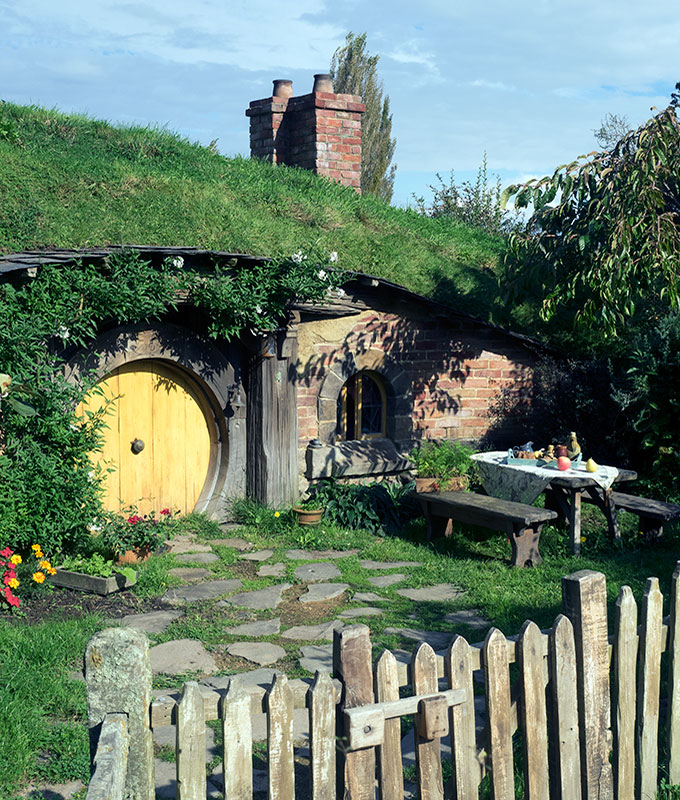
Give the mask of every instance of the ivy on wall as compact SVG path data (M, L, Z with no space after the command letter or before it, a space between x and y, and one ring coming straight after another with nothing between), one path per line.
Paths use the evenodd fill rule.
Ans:
M156 267L132 250L113 254L101 263L70 267L44 266L36 277L18 286L8 282L0 287L0 372L11 377L11 384L0 386L0 543L22 551L34 543L43 544L52 553L76 549L94 521L102 517L100 476L93 470L88 454L100 445L104 413L81 420L74 416L76 405L95 384L95 375L84 374L76 386L65 379L63 354L68 346L87 347L103 324L126 324L158 319L166 312L177 308L179 298L188 298L193 305L206 311L211 337L232 340L243 331L264 332L283 324L293 300L321 301L334 287L334 269L299 253L290 258L254 265L216 263L211 271L188 270L180 257L169 258ZM22 413L22 404L30 404L36 414Z

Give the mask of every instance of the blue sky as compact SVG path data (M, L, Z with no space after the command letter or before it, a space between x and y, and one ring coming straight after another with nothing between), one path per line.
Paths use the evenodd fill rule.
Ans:
M116 122L161 124L205 145L216 138L223 154L248 154L248 126L244 111L250 100L269 96L273 78L292 78L296 95L310 92L314 73L327 71L332 53L350 30L368 33L368 50L381 56L379 71L393 108L397 171L394 202L405 206L414 194L426 194L436 175L454 169L458 180L473 178L486 151L490 170L500 175L504 184L543 174L596 146L592 131L607 112L626 115L633 126L649 118L651 106L665 107L675 82L680 80L680 16L670 0L589 0L514 0L387 2L281 0L139 0L135 2L93 0L0 0L0 99L82 112Z

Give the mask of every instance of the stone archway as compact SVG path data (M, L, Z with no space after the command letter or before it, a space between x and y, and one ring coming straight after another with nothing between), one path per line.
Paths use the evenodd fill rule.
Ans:
M372 348L357 353L347 352L336 359L322 383L318 397L319 438L324 444L332 444L337 428L337 408L338 398L343 385L351 376L361 371L369 371L376 372L383 378L388 399L387 420L387 436L399 445L410 442L413 428L412 419L412 385L407 373L393 359L377 348Z

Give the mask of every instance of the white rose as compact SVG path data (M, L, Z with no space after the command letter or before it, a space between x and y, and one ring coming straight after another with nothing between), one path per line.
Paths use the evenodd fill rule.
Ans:
M58 330L57 332L60 337L65 340L66 339L70 338L70 333L69 329L65 326L64 325L60 325Z
M338 252L334 251L330 253L329 260L332 264L333 263L337 262L338 258Z
M325 270L321 269L318 273L318 278L323 281L326 280L327 276L327 272Z
M304 257L302 253L302 250L292 254L292 260L296 263L300 263L303 261Z
M174 268L179 269L183 267L184 263L184 259L181 256L177 256L172 258L170 263Z

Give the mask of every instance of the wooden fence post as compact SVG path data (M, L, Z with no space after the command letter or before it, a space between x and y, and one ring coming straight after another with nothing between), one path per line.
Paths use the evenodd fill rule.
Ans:
M341 742L344 735L344 709L374 703L372 656L369 627L362 625L353 625L334 631L334 642L333 655L335 676L340 679L343 685L342 700L338 710L338 732ZM366 748L350 752L340 751L337 766L337 800L375 800L375 748Z
M671 784L676 785L680 784L680 562L677 562L672 579L669 628L669 639L667 648L669 665L668 674L668 701L667 716L669 763L669 779Z
M606 592L606 580L604 575L590 570L583 570L562 578L563 603L565 612L572 622L575 637L579 709L582 791L584 800L613 800L613 776L609 756L612 744L609 677L609 667Z
M622 585L617 600L613 656L612 660L614 725L616 736L614 755L614 762L616 774L617 800L635 800L635 770L636 766L635 749L636 685L636 666L638 654L637 621L637 606L630 587Z
M127 715L129 752L125 785L125 796L139 800L155 800L153 741L150 726L151 674L148 639L144 633L128 628L110 628L95 634L88 643L85 656L85 670L91 755L94 756L102 723L108 713L122 713Z

